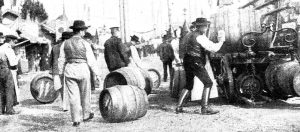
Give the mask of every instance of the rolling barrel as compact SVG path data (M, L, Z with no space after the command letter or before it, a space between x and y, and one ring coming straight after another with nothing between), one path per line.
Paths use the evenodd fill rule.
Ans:
M131 85L136 86L145 90L147 94L150 94L152 89L152 80L149 76L147 72L138 68L130 67L124 67L117 70L111 72L105 77L104 84L104 89L107 88L117 85Z
M161 76L159 72L155 69L148 69L147 71L149 75L149 76L152 80L153 84L153 88L159 88L159 87L161 83Z
M36 75L31 82L30 86L30 90L33 97L39 102L44 104L49 103L51 103L58 97L59 93L54 88L53 80L52 76L48 73L41 73L37 75Z
M173 70L171 75L170 84L169 89L170 87L170 96L173 98L179 98L179 95L182 89L185 87L186 83L186 78L184 69L182 65L175 65L177 66L173 67Z
M127 85L116 85L116 86L105 89L100 93L99 100L99 105L101 114L104 119L109 122L120 122L133 120L137 119L146 115L149 104L147 96L144 90L139 88L135 86Z
M266 78L266 82L268 86L268 90L276 97L285 99L286 98L289 96L299 96L299 94L295 91L300 91L298 90L299 88L298 87L294 87L295 85L295 79L297 74L300 70L300 66L298 61L281 61L283 60L280 61L271 63L266 70L265 76Z

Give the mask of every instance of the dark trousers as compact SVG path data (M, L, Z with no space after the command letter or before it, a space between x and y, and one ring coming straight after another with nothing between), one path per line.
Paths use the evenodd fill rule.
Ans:
M13 78L11 72L8 68L0 68L0 108L1 106L0 112L1 112L0 114L5 112L5 108L6 108L6 112L14 110L13 109L13 107L15 99L15 94L14 83Z
M163 61L164 77L164 81L166 81L168 77L167 68L168 66L169 68L169 73L171 77L172 71L172 60L167 60L169 61Z
M194 78L195 76L199 78L200 81L204 84L204 88L212 87L213 83L209 76L207 71L205 68L205 63L204 58L189 56L191 55L185 55L183 64L184 62L184 67L186 74L186 89L191 90L193 89L194 82Z

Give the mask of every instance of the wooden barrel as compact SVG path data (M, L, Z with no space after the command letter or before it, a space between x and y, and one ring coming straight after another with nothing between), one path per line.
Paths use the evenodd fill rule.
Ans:
M247 49L246 47L242 45L241 40L242 35L243 35L250 32L261 32L261 25L260 21L261 15L265 13L266 12L264 9L260 10L254 10L253 7L249 7L242 9L238 9L240 8L235 5L237 4L232 4L234 5L223 6L219 8L215 14L212 14L211 18L210 33L210 37L213 41L217 42L217 32L220 30L224 30L225 34L226 40L224 44L221 48L219 52L222 53L227 53L242 52L246 50ZM274 33L268 32L261 35L255 38L255 39L257 43L255 47L254 45L254 49L262 50L266 50L270 47L269 45L272 39L272 34Z
M58 97L59 93L59 92L54 89L54 85L52 76L48 73L41 73L37 75L36 75L31 82L30 86L30 90L32 95L38 102L46 104L47 103L51 103Z
M153 87L153 81L148 72L149 71L143 70L145 69L138 68L138 69L142 74L144 78L146 85L144 89L146 92L148 96L151 92Z
M155 69L149 69L147 70L149 75L152 80L153 84L153 88L159 88L159 87L161 83L161 76L159 72Z
M294 82L296 75L300 70L300 66L298 61L294 60L296 61L280 61L276 63L271 63L268 67L265 74L266 74L266 82L268 86L268 90L272 92L271 93L275 94L275 96L279 96L279 98L291 96L295 96L299 95L295 92L297 88L295 87L294 86Z
M295 92L299 97L300 95L300 72L297 72L294 77L293 82L293 87L295 91Z
M186 83L186 78L184 69L182 65L175 65L177 66L173 67L173 70L171 75L170 84L169 89L170 87L170 96L173 98L179 98L181 90L185 87Z
M116 86L105 89L100 93L99 100L99 106L102 117L107 121L112 122L120 122L134 120L144 116L147 112L149 105L148 99L146 94L144 90L139 88L135 86L127 85L116 85Z
M151 79L147 73L148 72L139 69L139 68L128 67L124 67L109 73L105 78L104 83L104 89L107 88L117 85L131 85L139 87L145 90L147 94L149 94L151 93L152 85Z

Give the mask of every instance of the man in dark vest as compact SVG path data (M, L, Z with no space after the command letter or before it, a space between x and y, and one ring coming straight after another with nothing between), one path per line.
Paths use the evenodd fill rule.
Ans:
M66 88L63 87L63 78L64 78L62 74L59 74L58 64L58 60L60 53L60 48L61 46L65 41L66 40L71 38L73 33L71 32L64 32L63 31L62 36L57 44L54 45L51 51L50 57L49 60L50 67L52 74L52 75L54 82L54 87L55 89L60 91L62 99L62 103L63 111L68 111L68 101L67 92Z
M128 66L129 62L129 58L127 54L128 48L122 42L120 38L120 34L119 27L113 27L109 29L111 29L111 32L112 36L105 42L104 47L105 47L104 52L105 60L108 68L110 72L118 69L124 67Z
M74 126L78 127L81 121L88 121L94 117L94 113L92 113L91 104L91 89L90 70L95 73L97 78L99 79L100 75L99 67L96 62L92 49L89 43L83 39L84 34L88 28L85 24L85 22L80 20L75 20L73 24L74 25L69 28L73 29L74 36L66 41L62 44L60 50L59 65L59 74L64 73L66 88L68 92L70 107L71 115L73 123L73 127Z
M168 75L167 71L167 67L169 67L169 74L171 74L172 68L172 63L174 60L175 59L174 50L168 38L170 38L166 35L164 35L162 39L163 39L163 43L158 46L157 51L161 61L163 62L164 76L164 82L168 81L167 80Z
M11 47L16 44L15 43L14 41L18 38L17 37L13 35L6 35L5 38L4 44L0 44L0 92L0 105L1 109L0 110L0 114L1 114L5 113L10 115L17 114L13 107L16 100L15 86L12 74L10 70L16 70L17 68L18 61L20 56L16 56L14 51Z
M186 74L186 85L185 89L182 90L178 103L176 110L176 113L183 112L182 108L182 104L187 96L189 91L193 89L194 82L193 81L195 76L199 78L199 79L204 85L203 93L202 96L201 109L201 113L206 115L211 114L215 114L219 112L220 111L214 110L208 106L208 100L210 95L210 91L213 84L212 80L211 80L205 67L206 58L205 57L205 50L212 52L216 52L220 49L223 44L224 40L225 42L225 35L217 38L219 38L219 42L218 43L214 43L207 38L206 35L207 30L210 23L206 18L197 18L195 22L196 30L197 31L192 32L188 39L185 43L185 48L186 48L184 57L183 61L184 67Z

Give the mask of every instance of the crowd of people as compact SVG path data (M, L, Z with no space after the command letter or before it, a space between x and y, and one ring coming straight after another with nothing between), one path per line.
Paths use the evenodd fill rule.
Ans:
M90 27L85 25L85 21L75 20L73 24L70 28L74 32L63 32L61 38L57 44L53 46L50 59L51 69L53 77L55 90L60 91L63 102L62 107L64 111L70 111L72 119L73 126L79 126L81 121L89 121L95 116L91 108L91 90L99 85L92 80L100 80L100 69L96 60L98 58L97 45L92 42L92 35L85 31ZM186 75L187 86L182 90L176 110L176 114L182 112L182 105L188 94L193 88L193 79L196 75L203 83L205 88L202 95L201 114L215 114L219 112L208 107L208 100L212 83L205 68L204 69L206 52L215 52L219 50L225 40L225 36L220 36L218 44L212 42L205 36L210 22L204 18L197 18L191 27L191 31L183 37L178 49L174 49L171 42L175 40L166 35L162 36L162 43L158 46L156 51L163 64L164 74L163 80L166 82L168 78L167 69L169 66L169 73L172 73L172 64L174 60L178 63L183 63ZM8 35L4 37L0 35L0 40L5 39L0 48L0 91L0 114L18 114L12 107L18 103L16 93L14 87L13 77L11 71L15 69L18 63L18 56L16 56L12 48L16 36ZM141 61L141 55L139 51L140 47L140 42L139 37L135 35L131 36L131 41L127 43L122 43L120 36L120 31L119 27L111 27L111 37L104 43L104 56L107 67L110 72L123 67L132 66L139 68L144 67Z

